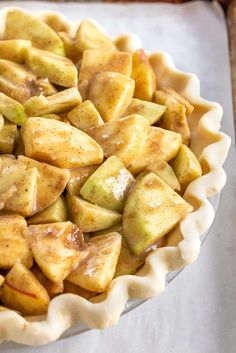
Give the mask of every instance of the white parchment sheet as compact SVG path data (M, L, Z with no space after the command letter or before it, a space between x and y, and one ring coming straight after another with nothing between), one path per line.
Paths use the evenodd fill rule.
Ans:
M184 270L168 287L164 294L147 302L140 307L121 318L118 325L104 331L92 330L79 336L63 340L42 348L20 348L18 353L47 353L51 352L62 353L171 353L236 353L236 200L236 174L235 151L233 146L225 167L228 174L228 183L221 195L221 203L213 226L197 261ZM200 79L202 96L207 99L221 103L224 109L223 130L233 137L233 116L226 25L222 10L216 3L200 2L193 2L182 5L152 4L111 5L107 4L79 4L71 3L63 4L22 2L10 2L11 5L19 5L31 10L48 9L60 11L65 15L74 20L82 18L96 18L112 36L125 31L137 32L146 50L155 50L159 49L167 51L172 55L179 69L197 74ZM0 8L9 5L6 1L0 1ZM4 353L14 352L5 349Z

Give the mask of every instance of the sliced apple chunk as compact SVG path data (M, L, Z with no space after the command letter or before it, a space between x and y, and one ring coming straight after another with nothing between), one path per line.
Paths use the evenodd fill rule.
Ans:
M115 276L116 277L124 275L129 275L134 274L137 270L137 269L143 265L148 254L149 253L144 253L140 255L135 255L131 250L125 238L123 236L122 238L122 242L121 251L118 260L115 273L114 277Z
M156 123L161 117L164 113L166 109L167 108L163 105L158 104L151 102L145 101L133 98L125 111L122 115L122 117L125 117L134 114L138 114L144 117L148 120L149 124L152 125Z
M135 86L134 97L145 101L152 101L152 98L156 88L156 79L155 74L147 56L143 50L144 49L140 49L133 53L132 60L132 73L131 77L133 78L135 82Z
M35 277L31 271L26 268L23 264L17 262L7 275L1 291L1 300L7 307L17 311L26 316L37 315L45 314L50 300L46 290Z
M72 87L77 85L77 70L75 66L71 60L65 57L62 57L46 51L30 47L31 48L26 48L25 59L26 64L32 71L34 73L39 77L48 78L50 82L65 87Z
M82 20L80 24L76 34L76 42L77 48L81 51L83 51L89 49L100 49L105 51L106 50L111 50L115 48L111 39L106 34L102 32L98 25L97 25L91 21L86 20Z
M48 163L61 168L71 168L87 166L99 164L103 161L103 152L100 146L89 136L83 132L63 122L49 119L39 118L29 118L21 129L22 136L25 147L25 152L26 156L34 159Z
M52 205L42 211L27 219L27 224L30 225L39 224L43 224L59 222L65 222L67 219L67 212L65 203L64 199L61 195Z
M95 76L91 83L89 94L89 98L92 102L101 115L104 121L108 121L113 120L120 117L125 110L129 104L134 92L134 81L130 78L119 73L113 72L101 72Z
M59 31L59 33L58 34L62 41L64 46L66 57L73 61L74 64L77 64L78 62L82 57L82 52L77 48L75 39L70 36L69 34L64 31Z
M130 165L128 169L134 174L138 173L148 166L148 165L157 161L163 160L167 162L176 156L180 147L182 141L181 139L181 135L177 133L156 127L149 127L146 140L144 146L142 150L133 161Z
M83 90L88 91L91 81L91 80L96 74L107 71L112 72L116 72L126 76L130 77L132 70L132 57L130 53L124 53L116 51L92 50L87 50L83 52L79 74L79 83L83 85ZM87 89L85 88L87 85Z
M27 40L18 39L15 39L11 40L0 40L0 58L3 59L9 60L20 64L24 62L24 54L25 48L32 46L31 45L31 41Z
M21 39L30 40L33 46L37 48L43 49L56 54L64 56L64 49L63 44L61 40L57 34L46 24L37 18L31 15L26 12L19 9L12 9L7 12L5 27L4 36L5 39Z
M32 168L28 170L23 170L20 168L14 172L10 172L0 176L0 205L2 210L10 211L18 213L26 217L32 215L34 212L36 194L37 172L37 168Z
M16 263L19 259L26 267L30 268L32 266L33 262L32 256L26 239L27 233L27 225L25 220L22 216L15 214L10 215L6 214L7 215L0 215L0 269L11 269Z
M176 92L173 91L174 95L170 94L168 90L164 89L165 90L157 90L154 95L154 101L157 103L163 104L167 107L165 112L158 124L162 128L177 132L177 133L181 134L182 138L182 142L188 146L190 139L190 131L187 120L187 107L188 111L192 111L193 107L186 101L186 105L179 102L185 103L185 99L180 97ZM176 96L179 97L179 100L176 99Z
M31 268L31 270L33 274L36 278L46 290L50 298L54 298L57 295L63 292L64 288L64 282L56 283L54 283L47 278L37 265L33 264L35 265Z
M37 168L37 194L36 196L34 213L40 212L48 207L54 203L62 193L66 186L67 182L69 178L69 174L68 170L55 167L45 163L39 162L24 156L19 156L18 161L22 163L27 169Z
M4 94L0 92L0 113L10 121L17 125L23 125L27 118L24 109L23 105L22 105L18 102Z
M169 164L163 160L159 161L157 161L151 164L147 167L145 168L144 173L151 173L151 172L157 175L158 176L169 185L172 189L176 191L180 191L180 184L173 170Z
M121 222L122 216L117 212L95 205L88 202L79 197L72 195L67 195L67 202L69 217L72 222L78 225L82 232L93 232L108 228L117 224Z
M84 245L82 233L79 230L75 225L68 221L69 222L61 222L48 224L30 225L28 228L28 236L34 258L39 267L48 279L55 283L60 283L76 268L80 261L82 261L88 252L84 249Z
M79 129L85 132L89 132L92 128L100 126L104 124L104 123L99 113L96 109L91 101L87 100L81 104L68 113L67 117L72 124Z
M84 260L67 278L67 280L87 290L100 293L105 291L108 287L114 275L117 262L120 253L121 245L121 235L118 233L111 233L91 238L90 241L91 246L90 247L88 256Z
M194 108L194 106L189 103L184 97L179 94L174 90L170 88L164 88L161 90L159 90L155 92L154 99L156 101L161 101L163 102L159 104L163 104L168 106L172 104L176 104L178 103L184 106L186 110L186 113L187 117L193 112Z
M64 289L63 293L69 293L78 295L86 299L89 299L93 297L98 293L90 291L89 291L80 287L79 286L72 283L66 280L64 282Z
M149 127L148 120L139 115L135 114L128 117L117 120L111 121L99 127L93 129L89 131L90 136L92 136L99 144L102 148L106 158L112 155L116 155L128 167L132 162L143 149L147 135Z
M105 208L120 212L123 208L125 199L134 181L132 174L127 170L122 162L116 156L111 156L91 175L79 191L83 198L93 203Z
M62 113L66 111L70 110L80 104L82 101L79 91L75 88L71 88L64 90L55 94L46 97L42 94L39 96L30 97L24 105L27 115L31 117L36 116L41 116L47 114L51 114Z
M24 66L7 60L0 59L0 91L18 102L23 103L33 95L39 94L39 87L37 86L37 82L36 78L33 74L26 70Z
M5 154L10 154L12 153L16 142L17 134L17 126L14 124L4 122L4 124L1 129L0 132L0 153Z
M184 191L191 182L202 175L201 165L200 164L198 160L194 154L187 146L183 145L180 146L179 152L175 158L171 161L171 165L178 179L181 186L181 190Z
M137 182L129 194L125 205L123 217L123 234L128 244L135 255L139 255L145 251L149 246L156 242L175 227L187 214L188 212L192 211L192 207L180 196L167 185L163 180L153 173L149 173L139 180Z
M82 187L85 182L95 171L99 166L97 165L93 166L91 166L78 168L70 169L70 177L66 186L66 188L69 194L79 196L81 187Z

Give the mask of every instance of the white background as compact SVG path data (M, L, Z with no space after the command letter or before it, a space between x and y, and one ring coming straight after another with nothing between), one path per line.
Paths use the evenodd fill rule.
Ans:
M213 226L197 261L186 269L169 285L164 294L147 302L135 310L124 316L116 326L104 331L92 330L86 333L40 348L22 348L17 351L21 353L61 352L75 353L131 353L234 353L236 349L236 205L235 151L233 146L225 167L228 175L228 182L222 194L220 206ZM202 97L221 103L224 109L224 117L221 128L233 138L233 117L226 27L223 12L217 4L197 2L183 5L144 4L122 5L80 4L58 4L17 2L22 6L31 10L48 9L60 11L71 19L96 18L112 36L125 31L136 32L142 40L143 47L148 50L155 50L159 49L167 51L172 55L179 69L195 73L200 77ZM0 6L6 6L7 2L1 1ZM4 349L4 353L9 353L14 351Z

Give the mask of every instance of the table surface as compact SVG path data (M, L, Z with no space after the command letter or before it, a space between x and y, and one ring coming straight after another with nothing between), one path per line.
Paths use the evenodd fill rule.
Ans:
M179 69L196 73L200 79L202 96L207 99L216 101L223 105L224 115L221 128L232 137L232 147L225 167L228 177L227 185L222 193L220 205L213 226L197 261L188 267L171 283L160 297L152 299L123 317L116 326L103 331L92 330L78 336L63 340L41 348L20 348L17 353L45 353L54 351L58 353L98 353L133 353L234 353L236 345L236 314L235 310L236 298L236 270L235 255L236 251L235 232L236 227L235 206L236 185L235 168L234 132L229 57L225 17L220 7L215 3L197 2L178 5L153 4L148 6L143 4L124 5L78 4L48 4L45 8L45 3L11 2L11 5L19 4L31 10L42 9L50 9L60 11L71 19L92 17L98 20L108 32L114 35L125 30L138 33L146 50L160 49L169 52L173 57ZM10 4L1 0L0 7ZM9 353L14 351L4 349L4 353Z

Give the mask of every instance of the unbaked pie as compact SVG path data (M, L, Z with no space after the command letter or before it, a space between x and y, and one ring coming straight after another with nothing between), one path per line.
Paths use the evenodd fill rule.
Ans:
M70 23L55 12L33 15L18 9L7 9L2 14L3 28L0 43L0 245L0 326L0 338L33 345L44 344L59 337L65 329L80 321L91 327L102 328L114 324L121 314L129 298L148 298L161 292L165 285L165 275L195 260L200 248L199 236L208 229L214 218L214 213L207 198L219 191L225 183L225 175L222 168L229 146L229 137L218 131L222 113L219 105L200 99L198 78L177 71L170 57L160 52L147 55L134 35L123 35L113 40L93 21L84 20L77 24Z

